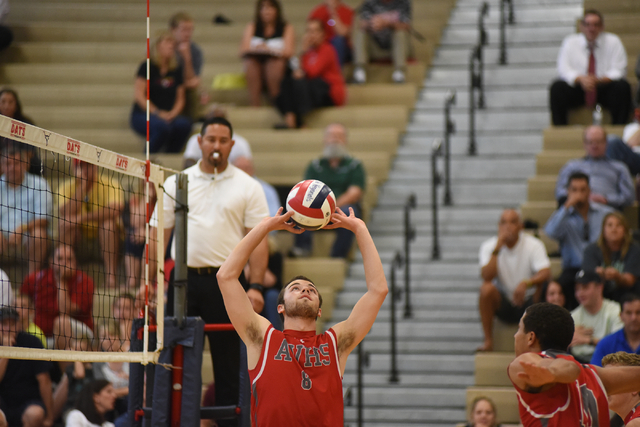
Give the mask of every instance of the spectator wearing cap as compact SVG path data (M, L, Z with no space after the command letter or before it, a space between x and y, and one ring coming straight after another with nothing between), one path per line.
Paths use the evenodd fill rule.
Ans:
M545 233L559 242L562 259L563 272L557 280L563 286L563 292L567 297L567 308L571 310L578 305L574 297L574 280L576 273L582 268L583 253L588 244L596 241L601 233L601 228L604 217L607 213L613 211L611 207L590 201L590 194L589 177L581 172L575 172L569 178L567 186L567 198L563 205L556 210L545 226Z
M2 358L0 362L0 408L5 414L9 426L19 425L26 426L53 426L53 404L51 379L49 375L50 361L12 359ZM2 346L22 347L38 349L42 349L42 344L37 337L18 330L18 313L12 307L2 307L0 311L0 319L1 325L0 338Z
M75 177L64 182L58 191L57 204L60 218L58 222L59 239L62 243L74 246L79 250L87 251L85 246L87 239L98 240L105 268L107 286L111 288L117 287L117 272L119 240L120 215L124 206L124 194L117 180L111 180L104 174L99 175L98 165L87 163L83 161L74 161Z
M631 353L640 354L640 295L629 293L622 298L620 317L624 327L616 332L609 334L598 342L594 352L590 363L598 366L602 366L602 360L604 356L621 351Z
M620 317L620 305L616 302L603 298L603 279L593 271L580 270L576 275L575 294L580 305L571 312L575 325L574 337L570 347L571 353L581 362L586 363L590 362L596 346L601 339L623 327Z
M47 183L43 178L26 172L29 166L29 154L21 144L9 141L3 146L0 158L0 170L4 171L0 179L0 255L8 255L17 259L28 258L29 273L42 267L48 244L47 228L52 209L52 199L51 192Z

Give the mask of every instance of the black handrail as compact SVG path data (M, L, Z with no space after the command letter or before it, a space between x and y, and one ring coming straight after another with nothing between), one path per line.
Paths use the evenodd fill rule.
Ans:
M478 41L471 51L469 67L470 80L469 95L469 139L468 154L473 155L477 154L475 134L475 110L476 106L475 91L477 89L479 93L478 95L477 108L484 109L485 105L483 76L484 72L484 62L483 47L488 44L488 35L484 26L484 19L487 15L489 10L488 2L484 2L479 12L478 23Z
M416 195L413 192L407 199L404 208L404 257L405 261L404 265L405 269L405 293L404 318L408 318L412 316L412 310L410 298L410 242L414 241L416 236L416 229L411 225L410 218L410 210L417 207Z
M508 22L511 25L513 25L515 21L513 7L513 0L500 0L500 52L499 65L507 65L506 33L507 18L505 18L505 3L509 3Z
M432 179L432 201L432 259L435 260L440 259L439 231L438 228L438 206L437 188L441 181L441 176L437 169L437 157L442 154L442 139L437 139L433 142L431 157Z
M452 205L451 186L451 158L450 135L456 132L455 122L451 118L451 106L456 104L456 91L452 90L447 95L445 99L444 114L444 133L445 155L445 180L444 205L448 206Z
M390 311L390 347L391 345L390 373L389 382L394 383L399 383L399 377L397 365L397 348L396 325L396 311L395 309L396 301L399 296L399 291L396 287L396 269L401 267L403 261L401 253L397 252L391 264L390 281L391 304Z
M363 399L363 367L369 366L369 354L363 351L363 346L364 340L358 345L357 362L357 401L358 399L357 408L357 426L362 427L363 423L363 408L364 404Z

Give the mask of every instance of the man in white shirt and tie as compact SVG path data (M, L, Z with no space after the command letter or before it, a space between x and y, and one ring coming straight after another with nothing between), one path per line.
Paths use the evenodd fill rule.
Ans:
M554 82L550 89L550 102L553 125L567 125L567 114L569 109L584 105L594 107L596 103L600 104L611 112L613 124L624 124L628 122L631 104L631 91L629 83L625 80L627 61L627 55L621 40L615 34L604 32L604 20L602 14L596 10L590 9L585 11L581 26L581 33L567 36L562 43L558 57L557 64L559 79Z

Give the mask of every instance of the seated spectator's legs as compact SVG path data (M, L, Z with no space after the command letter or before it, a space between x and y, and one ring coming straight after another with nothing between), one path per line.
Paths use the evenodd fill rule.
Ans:
M336 238L333 245L331 253L331 257L336 258L346 258L352 246L355 235L350 231L343 228L338 228L336 231ZM340 208L346 213L349 212L349 208L353 208L354 213L357 218L362 218L362 212L360 206L356 204L352 205L347 205Z
M598 86L597 95L597 100L600 103L611 112L612 124L628 124L631 107L631 88L629 84L625 79L611 81L610 83Z
M261 98L263 75L263 65L262 60L249 56L244 58L244 68L250 100L250 106L261 106Z
M4 50L5 49L12 43L13 39L13 34L11 30L7 26L1 25L0 26L0 51Z
M118 256L119 240L118 227L115 220L103 221L99 229L99 241L105 267L106 283L107 287L115 287L117 284L117 270Z
M270 58L265 61L264 68L264 73L268 94L271 102L274 102L280 91L281 84L284 77L287 65L287 61L282 58Z
M92 330L85 324L65 314L60 314L54 321L53 335L54 339L54 345L56 349L86 351L93 347L93 343L94 335Z
M395 30L393 35L392 46L392 58L395 71L396 70L406 70L406 63L408 50L410 39L408 32L404 30Z
M574 309L579 305L577 300L575 296L575 278L580 268L564 268L560 275L557 279L556 282L560 284L562 288L563 292L565 296L565 307L570 311Z
M179 114L176 118L168 124L169 130L169 137L167 142L166 151L169 153L178 153L182 151L191 131L192 127L190 119L187 117Z
M22 415L22 423L23 427L38 427L42 426L46 413L44 407L39 404L32 404L27 406Z
M632 176L640 175L640 154L633 151L633 149L626 144L616 135L609 135L607 139L607 147L606 156L612 159L621 161L627 165Z
M150 133L150 153L158 153L162 147L166 145L169 136L170 130L168 123L163 120L156 115L150 115L149 131ZM134 110L131 115L131 125L134 131L140 135L146 138L146 113L143 111L136 111Z
M494 317L502 301L502 297L500 293L493 283L484 281L482 284L479 295L479 309L484 336L484 345L478 349L480 350L487 351L493 351L493 327Z
M353 49L354 63L356 67L364 67L369 61L368 49L367 46L369 42L369 38L367 32L359 27L361 25L355 25L353 33Z
M550 88L550 105L553 125L557 126L566 125L568 124L568 113L569 109L583 105L584 105L584 92L580 86L571 86L562 80L556 80Z
M302 118L308 113L316 108L333 105L333 101L329 95L329 85L323 80L319 78L311 79L302 78L296 79L287 76L282 83L281 91L276 101L276 105L285 118L286 123L290 127L300 127L302 124Z
M330 42L336 51L341 66L351 61L352 57L351 47L349 45L349 41L347 37L335 35L330 41Z

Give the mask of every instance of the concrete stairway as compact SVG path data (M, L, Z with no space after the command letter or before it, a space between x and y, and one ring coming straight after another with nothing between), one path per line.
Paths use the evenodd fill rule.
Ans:
M387 272L394 253L402 247L402 207L409 193L416 193L419 207L411 214L419 235L412 246L412 288L413 318L404 319L398 303L398 365L401 380L397 384L389 383L389 297L363 346L371 354L369 367L365 369L364 413L366 424L392 427L413 425L448 426L464 421L466 388L474 384L474 351L482 339L477 309L477 291L479 284L478 249L481 242L494 234L500 212L506 206L517 206L527 198L527 178L535 173L535 155L542 147L542 130L548 126L547 88L555 73L555 60L562 37L573 31L582 6L578 0L515 0L516 25L507 29L509 66L498 66L498 0L491 1L487 25L490 43L485 52L486 109L477 113L478 156L467 156L468 57L477 37L476 23L481 0L460 0L453 12L436 54L388 181L381 190L378 207L373 212L370 226ZM431 261L430 150L433 139L443 135L443 100L449 89L456 89L459 95L453 113L458 133L452 138L452 184L453 206L441 208L440 221L442 260ZM339 294L333 321L343 320L365 289L363 265L358 261L352 265L343 293ZM355 386L356 356L351 355L345 375L345 386ZM355 425L356 407L346 407L346 423ZM399 285L404 280L399 271Z

